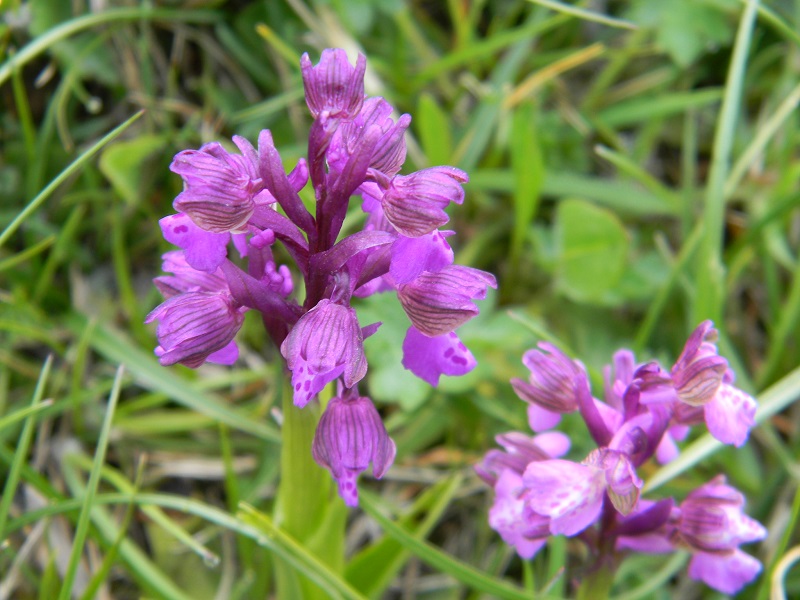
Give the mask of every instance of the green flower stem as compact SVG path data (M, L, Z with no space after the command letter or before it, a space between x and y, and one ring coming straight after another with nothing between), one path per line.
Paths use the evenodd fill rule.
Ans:
M344 564L344 534L346 509L333 488L330 475L313 460L311 450L315 430L322 412L322 405L314 400L302 409L293 405L292 389L287 375L282 373L281 378L285 380L282 398L283 418L281 456L281 477L277 498L275 520L282 530L301 543L337 574L343 573ZM323 599L328 597L327 593L307 579L299 576L283 561L276 561L276 578L278 598L286 600L299 598Z
M609 564L608 566L601 566L586 576L581 583L577 595L577 600L605 600L609 598L614 578L614 571Z

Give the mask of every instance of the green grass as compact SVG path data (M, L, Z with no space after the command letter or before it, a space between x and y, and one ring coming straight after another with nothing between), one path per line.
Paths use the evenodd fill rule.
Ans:
M500 432L526 428L525 411L507 381L525 375L520 355L542 338L554 341L585 362L596 383L613 350L630 346L641 359L674 359L697 320L713 317L739 385L760 398L759 426L739 454L697 434L677 462L643 475L653 498L684 493L721 471L748 496L749 513L775 531L765 542L745 548L764 563L764 574L739 597L767 599L773 573L789 597L800 595L800 569L791 565L798 542L800 439L795 401L800 395L800 273L799 194L800 4L797 0L674 0L668 13L662 0L599 3L543 1L409 2L401 0L129 1L92 13L80 1L0 1L0 588L14 598L265 598L275 589L274 564L282 565L337 598L425 598L574 597L571 541L555 540L530 563L522 563L487 525L490 492L470 470ZM280 469L280 390L275 357L257 320L248 319L241 336L243 357L233 369L160 367L152 354L155 333L142 320L161 299L151 284L167 246L158 227L182 184L167 168L175 152L238 134L252 139L269 127L288 167L305 152L307 121L298 57L332 46L360 49L369 59L367 90L412 115L407 170L449 163L470 172L466 201L450 210L457 261L498 274L499 287L463 334L480 363L474 373L431 390L402 371L398 350L405 326L389 322L365 345L371 369L364 389L375 399L398 446L397 464L380 483L364 478L363 508L348 512L348 565L333 565L272 518ZM611 596L618 598L719 597L688 581L684 557L631 556L617 574ZM361 315L402 313L383 297L360 303ZM582 427L567 419L577 459L588 447Z

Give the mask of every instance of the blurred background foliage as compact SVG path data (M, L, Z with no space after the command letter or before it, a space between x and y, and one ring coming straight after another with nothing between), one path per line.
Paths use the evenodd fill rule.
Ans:
M444 551L500 579L506 577L567 594L565 540L557 540L529 567L517 560L485 523L490 497L470 469L501 431L527 429L524 408L507 381L526 376L520 355L544 338L584 361L600 396L603 367L619 347L633 348L640 359L674 360L697 321L713 315L741 388L758 394L800 364L799 189L800 1L762 1L749 45L729 145L717 143L721 103L731 85L730 66L742 0L596 0L575 3L513 0L161 0L1 0L0 10L0 339L0 481L7 479L0 515L13 534L0 550L0 581L15 598L55 598L78 512L67 504L83 492L117 366L125 364L99 491L174 493L235 513L241 499L269 512L278 474L275 354L256 319L246 322L243 358L235 368L161 369L153 358L154 332L142 320L160 300L151 283L167 247L157 226L182 184L167 168L175 152L238 134L254 140L261 129L270 128L288 166L304 154L309 121L302 94L298 56L307 51L315 61L323 47L339 47L368 56L367 92L412 115L406 171L443 163L468 171L467 201L450 211L458 262L497 273L500 287L462 334L480 362L474 373L430 389L399 366L406 321L395 299L379 296L360 302L360 320L386 323L366 344L370 368L366 389L380 405L398 447L397 465L375 489L391 513L400 515L420 492L461 473L431 524L412 513L406 519ZM190 598L258 598L270 590L270 551L222 526L177 512L126 510L123 506L93 510L87 551L76 572L83 589L122 598L181 590ZM720 471L751 496L751 514L776 530L758 553L768 570L788 543L781 527L796 520L800 443L797 407L791 407L760 428L744 450L718 452L663 490L680 495ZM465 584L394 548L384 587L370 592L376 597L466 597ZM53 505L50 533L28 557L21 553L22 510ZM702 248L715 229L721 234L722 294L708 299ZM617 592L640 589L664 560L635 556L617 577ZM730 153L718 191L724 210L718 223L708 222L712 163L718 150ZM380 530L358 510L350 516L349 549L368 548ZM649 597L713 597L683 576ZM590 448L580 419L565 419L578 459ZM90 157L85 152L141 109L145 113ZM32 400L52 399L27 420L19 414ZM768 584L751 585L743 596L765 598ZM800 595L800 576L793 574L786 590ZM350 230L364 220L354 201ZM64 181L39 195L61 173Z

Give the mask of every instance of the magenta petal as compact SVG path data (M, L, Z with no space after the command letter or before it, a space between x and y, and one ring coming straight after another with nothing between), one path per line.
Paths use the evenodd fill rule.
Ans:
M679 454L679 450L672 436L667 431L661 440L656 450L656 458L660 464L665 464L675 459Z
M239 350L235 341L231 341L227 346L209 355L207 359L207 362L224 365L231 365L235 363L239 355Z
M462 204L464 197L462 184L468 181L468 176L461 170L447 166L440 166L418 171L405 176L401 175L394 178L381 200L386 217L400 233L409 237L418 237L429 233L448 222L449 218L444 209L452 202Z
M408 330L403 343L403 366L420 378L434 386L437 386L441 375L459 376L467 373L473 369L477 363L472 354L463 344L454 332L432 337L425 336L412 326Z
M492 274L476 269L458 265L449 265L436 272L424 272L411 282L399 286L397 296L406 313L414 326L422 333L430 337L437 336L454 331L458 327L478 314L480 309L472 301L486 298L488 287L497 288L496 278Z
M589 526L598 518L602 505L605 484L603 470L565 460L555 459L530 463L523 474L523 481L526 487L526 500L529 507L536 513L551 518L550 531L554 534L575 535Z
M534 432L542 432L553 428L560 423L562 417L560 413L554 412L546 409L536 404L530 403L527 408L528 421L529 425Z
M711 434L719 441L739 447L747 440L750 428L753 426L757 403L752 397L740 390L728 384L721 384L713 399L704 408L705 422Z
M281 351L291 372L295 406L303 407L329 382L341 376L346 387L351 387L365 376L367 368L367 362L363 352L363 335L353 308L332 302L328 299L323 299L315 307L300 318L281 345Z
M697 580L701 580L709 586L725 594L735 594L747 584L754 580L761 570L761 564L757 559L737 549L730 554L714 554L699 552L694 554L688 569L689 576Z
M192 268L209 273L213 273L227 257L227 245L230 239L230 233L214 233L206 231L197 226L188 216L181 213L162 218L159 222L164 238L169 242L183 249L185 254L186 261Z
M553 431L539 434L533 437L533 442L543 450L551 457L556 458L564 455L569 451L571 444L570 437L560 431Z
M544 545L549 533L546 527L546 519L538 517L544 526L541 537L534 538L525 535L530 526L525 516L525 502L520 496L523 486L521 477L507 468L501 474L495 485L495 500L489 511L489 525L498 532L504 541L515 548L518 554L525 559L530 559Z
M413 281L425 271L436 272L453 263L454 255L442 232L436 231L429 234L415 238L406 237L401 235L391 246L391 258L390 273L396 285L400 285Z

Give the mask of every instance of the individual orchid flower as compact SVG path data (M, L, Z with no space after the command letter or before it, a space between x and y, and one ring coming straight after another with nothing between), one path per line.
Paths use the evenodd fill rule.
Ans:
M510 381L518 396L529 404L528 412L530 425L535 432L549 429L558 424L562 414L576 411L578 407L578 387L581 379L586 380L586 375L582 366L568 357L554 345L547 342L539 342L539 350L529 350L523 356L522 362L529 369L530 374L527 380L515 378Z
M364 76L366 68L366 58L359 54L355 67L351 66L344 49L327 49L322 52L320 62L313 66L307 53L301 57L301 68L307 105L313 117L352 118L357 115L364 101Z
M336 397L329 401L318 424L312 446L312 453L315 460L330 471L338 485L339 493L349 507L358 505L357 477L372 463L374 477L380 479L393 463L396 452L395 444L388 435L377 411L369 398L358 395L354 390Z
M215 362L222 364L232 364L238 356L238 350L233 339L243 323L244 314L228 292L201 292L183 293L170 298L153 310L147 317L145 323L159 321L156 332L159 342L156 352L162 365L166 366L179 363L192 368L196 368L206 361Z
M188 215L196 225L207 231L217 233L244 232L257 203L270 203L275 201L269 192L264 189L262 180L258 173L258 157L252 145L241 136L234 136L233 141L243 154L239 155L228 153L218 142L207 144L197 150L186 150L177 154L170 166L171 170L183 177L185 188L174 201L173 208Z
M354 309L323 298L316 307L301 317L281 346L281 351L291 371L295 405L302 408L330 382L341 377L347 389L353 386L366 374L367 364L363 349L363 335Z
M449 265L436 272L424 272L412 281L399 286L397 296L415 328L425 335L432 337L451 332L480 312L473 300L486 298L488 287L497 288L496 279L491 274L473 268L456 265Z
M404 176L398 175L393 180L381 199L381 203L387 219L401 234L410 237L417 237L430 233L448 222L449 218L444 210L451 202L461 204L464 198L462 184L469 180L465 172L452 167L434 167Z

